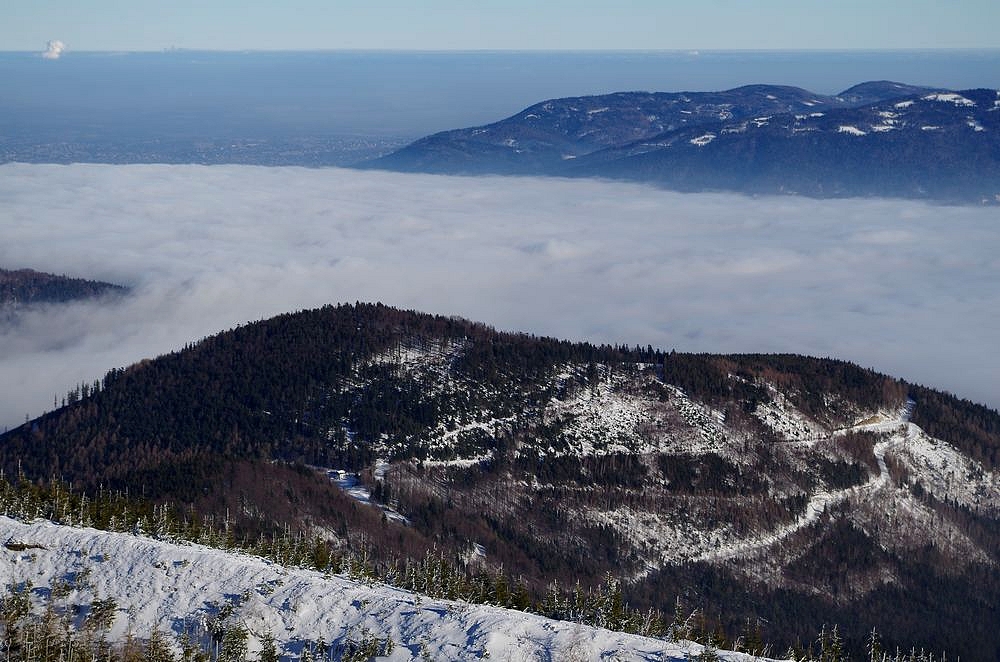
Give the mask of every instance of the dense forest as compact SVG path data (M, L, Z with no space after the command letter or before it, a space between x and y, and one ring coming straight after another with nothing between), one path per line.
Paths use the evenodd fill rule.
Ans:
M91 298L111 294L121 294L126 291L124 287L107 283L39 272L30 269L10 270L0 269L0 310L38 303L62 303L74 300Z
M59 408L0 437L0 464L6 475L64 481L90 494L113 489L226 520L235 535L253 537L321 528L338 548L368 547L377 562L423 558L431 548L461 559L475 543L484 549L486 569L502 568L533 600L542 601L553 582L595 591L612 571L630 604L669 612L678 598L696 602L721 636L734 641L746 621L760 619L769 641L782 648L810 641L825 623L839 623L844 650L862 651L872 626L879 623L887 647L918 645L978 659L997 659L1000 635L978 625L995 621L1000 589L988 571L1000 558L1000 530L990 491L974 503L931 490L902 456L884 455L892 479L881 489L900 514L914 508L951 539L916 535L921 524L859 499L880 480L879 446L888 443L878 432L834 433L863 418L899 409L910 398L916 401L913 421L990 472L1000 453L1000 414L842 361L786 355L692 355L647 348L576 343L494 330L465 320L357 303L289 314L239 327L150 361L112 370L101 380L71 388ZM751 555L718 562L696 559L711 550L693 530L737 541L792 530L765 558ZM405 515L406 524L345 496L318 467L356 471L378 502ZM762 412L793 411L812 426L791 438L765 422ZM843 494L807 527L798 524L815 494ZM604 415L631 406L628 424ZM387 460L388 468L376 476L374 460ZM693 544L691 553L670 549Z

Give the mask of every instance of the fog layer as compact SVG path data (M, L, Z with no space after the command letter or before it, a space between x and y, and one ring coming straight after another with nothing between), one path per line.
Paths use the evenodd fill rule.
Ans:
M470 318L503 328L589 341L648 345L681 351L742 352L792 352L846 359L998 407L1000 356L995 350L1000 329L1000 219L995 209L937 206L894 200L823 201L788 197L750 198L726 194L680 194L637 185L591 181L521 178L466 178L324 169L178 166L34 165L0 165L0 208L3 212L0 268L28 268L131 285L134 294L115 304L78 304L33 311L0 332L0 430L48 410L72 385L244 322L327 303L362 300Z

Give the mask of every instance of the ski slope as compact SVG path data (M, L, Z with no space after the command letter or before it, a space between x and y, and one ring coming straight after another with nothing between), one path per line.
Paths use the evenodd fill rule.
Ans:
M118 607L111 631L112 640L124 638L129 631L141 636L157 628L164 632L189 631L215 617L225 608L250 631L250 657L259 650L259 638L269 631L276 638L283 660L297 660L305 642L321 639L335 646L368 634L393 640L394 648L385 660L575 660L655 661L681 660L700 654L702 646L689 642L671 642L604 630L495 607L432 599L397 589L299 569L289 569L261 559L196 545L180 545L138 536L63 526L40 520L26 524L0 516L0 539L7 542L0 550L0 580L6 586L31 582L36 610L56 582L68 582L72 588L61 600L66 608L89 605L94 599L113 599ZM720 651L720 659L736 662L757 659L747 655Z

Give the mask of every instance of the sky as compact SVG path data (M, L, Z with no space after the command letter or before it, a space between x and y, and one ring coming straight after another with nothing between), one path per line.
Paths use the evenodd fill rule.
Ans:
M841 0L833 3L816 0L701 0L697 2L666 0L504 0L291 0L279 3L272 0L7 0L0 9L0 49L18 51L44 51L48 41L61 41L67 51L126 51L177 48L233 50L364 49L477 50L763 49L911 49L1000 47L1000 4L993 0Z
M0 193L5 215L0 261L7 269L25 267L129 285L134 292L119 303L58 306L25 314L16 326L0 327L1 430L40 414L74 385L240 324L303 308L362 300L477 320L496 327L570 339L708 352L790 352L841 358L999 408L1000 249L995 208L953 207L898 200L843 200L676 193L636 184L551 178L453 177L328 169L177 165L46 165L0 164Z

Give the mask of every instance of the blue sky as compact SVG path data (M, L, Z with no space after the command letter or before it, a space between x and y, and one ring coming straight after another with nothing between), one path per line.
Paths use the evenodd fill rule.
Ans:
M69 50L158 50L171 47L231 50L256 49L394 49L447 50L494 49L850 49L999 48L1000 3L995 0L887 0L834 2L811 0L617 0L548 0L290 0L282 3L271 0L6 0L0 10L0 50L41 51L49 40L62 40Z

